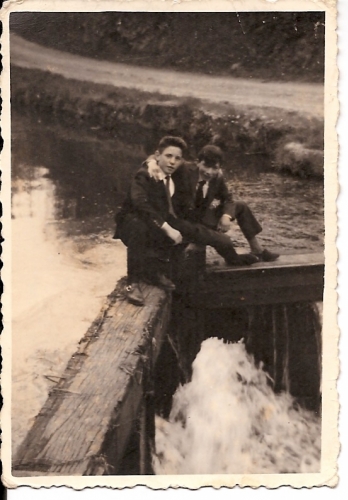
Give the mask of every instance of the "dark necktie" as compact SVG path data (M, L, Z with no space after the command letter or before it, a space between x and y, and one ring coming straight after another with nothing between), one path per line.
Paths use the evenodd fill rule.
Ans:
M203 192L203 186L205 185L206 181L203 180L198 182L198 186L196 192L196 207L200 207L202 204L204 199Z
M169 175L165 177L165 188L168 204L168 208L169 214L170 214L174 217L176 217L176 215L173 207L171 194L170 191L170 183L171 175L170 177Z

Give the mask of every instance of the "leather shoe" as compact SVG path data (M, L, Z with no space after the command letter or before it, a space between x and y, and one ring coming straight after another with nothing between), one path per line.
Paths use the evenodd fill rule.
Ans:
M256 263L259 262L259 258L255 255L250 253L248 254L244 254L236 255L233 259L229 260L226 260L227 265L232 266L238 266L251 265Z
M154 278L153 283L154 285L169 291L171 290L175 290L175 284L168 278L163 274L159 274Z
M147 276L143 278L144 282L153 286L156 286L163 289L171 291L175 290L176 288L175 284L168 278L163 274L159 273L151 277Z
M141 291L139 283L131 283L127 288L127 298L129 303L139 306L143 306L145 301L144 298L142 291Z
M280 254L272 252L266 249L265 249L259 254L253 254L257 256L259 260L259 261L266 262L272 262L278 259Z

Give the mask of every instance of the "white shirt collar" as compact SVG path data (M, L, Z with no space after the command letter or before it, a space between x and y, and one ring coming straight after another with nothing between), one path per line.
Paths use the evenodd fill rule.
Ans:
M147 166L149 175L157 181L165 181L165 178L169 175L164 173L162 169L158 166L157 162L153 159L149 160L151 161L147 161ZM173 196L175 191L175 186L174 181L173 181L171 176L168 177L170 177L169 186L169 191L171 196Z
M197 184L197 189L200 182L205 181L205 182L202 188L203 198L206 198L209 187L209 182L211 181L208 181L199 177Z

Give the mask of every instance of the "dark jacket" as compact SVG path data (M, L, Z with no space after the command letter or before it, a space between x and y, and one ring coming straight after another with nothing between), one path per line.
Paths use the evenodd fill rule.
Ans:
M220 175L212 179L209 183L208 191L200 206L198 208L195 204L197 185L199 178L199 171L196 165L185 164L186 174L189 179L191 194L191 198L193 202L190 208L188 217L190 221L202 223L210 227L215 228L223 214L227 214L234 218L234 203L232 194L229 190L223 177Z
M146 163L144 163L141 168L137 171L131 183L128 193L120 211L116 216L117 227L121 226L126 215L131 214L139 218L149 225L159 228L171 218L169 211L169 206L163 181L159 181L152 177L150 177ZM175 187L175 191L172 200L173 207L177 217L187 219L193 207L193 199L191 198L190 181L186 167L182 165L172 176ZM118 232L116 227L115 239L119 237Z

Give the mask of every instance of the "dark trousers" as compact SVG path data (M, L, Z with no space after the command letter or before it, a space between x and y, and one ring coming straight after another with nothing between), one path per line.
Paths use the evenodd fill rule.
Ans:
M250 240L262 231L262 227L257 220L248 205L245 202L239 201L234 202L234 214L231 215L233 220L236 220L242 232L247 240ZM212 209L207 209L202 217L198 209L195 215L195 220L199 221L201 220L203 224L215 230L223 213L223 209L219 207Z
M236 201L234 205L235 205L235 211L234 215L241 230L246 239L250 240L262 231L262 227L256 219L254 215L248 205L244 202L240 201Z
M227 235L220 233L201 224L194 223L181 219L169 216L168 223L182 234L184 240L183 245L175 246L170 238L166 235L162 229L149 225L133 214L128 214L124 218L120 226L117 231L118 235L122 241L128 248L127 255L127 267L128 277L130 282L136 282L152 276L157 272L166 273L172 253L179 251L187 244L192 242L201 245L209 245L215 248L221 256L231 263L236 259L237 255L231 240Z
M166 274L172 250L174 246L172 241L163 231L158 228L148 226L146 223L133 214L129 214L124 217L122 222L117 229L117 235L127 247L127 271L129 282L137 282L152 277L158 272Z
M199 223L194 223L178 218L171 218L168 222L171 226L181 232L184 239L187 243L195 243L199 245L209 245L216 249L217 252L228 261L232 261L236 258L237 254L233 246L231 239L226 235Z

